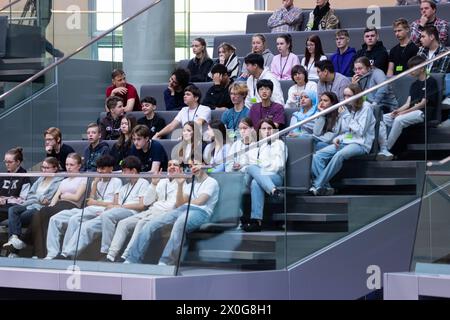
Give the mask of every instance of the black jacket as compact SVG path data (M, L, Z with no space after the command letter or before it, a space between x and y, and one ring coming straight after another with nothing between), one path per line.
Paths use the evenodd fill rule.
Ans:
M371 51L367 50L367 46L365 43L362 45L362 49L358 50L355 56L355 60L362 56L366 56L371 62L371 64L382 70L386 74L387 72L389 60L387 49L384 46L382 41L378 41L372 49Z

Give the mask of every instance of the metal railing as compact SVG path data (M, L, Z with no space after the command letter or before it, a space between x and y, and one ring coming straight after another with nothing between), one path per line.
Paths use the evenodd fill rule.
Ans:
M18 3L22 1L23 0L16 0L8 4L1 8L0 7L0 12L2 12L2 11L7 9Z
M125 19L121 22L107 30L102 33L93 39L89 41L73 52L67 55L62 58L57 60L45 68L21 83L0 96L0 101L3 100L19 89L31 83L35 80L42 76L50 70L51 70L85 49L114 31L135 18L148 10L154 6L161 2L161 0L154 0L153 3L141 9L130 17Z
M320 117L324 116L353 101L359 99L372 92L377 90L382 87L396 81L401 78L412 73L413 72L422 68L433 62L443 58L444 57L450 55L450 51L446 51L433 58L405 71L402 73L392 77L381 83L374 86L336 104L326 109L315 114L314 115L295 124L279 131L271 135L256 142L251 143L247 149L238 151L231 155L227 156L226 161L232 161L234 157L241 155L268 142L287 134L291 131L299 127Z

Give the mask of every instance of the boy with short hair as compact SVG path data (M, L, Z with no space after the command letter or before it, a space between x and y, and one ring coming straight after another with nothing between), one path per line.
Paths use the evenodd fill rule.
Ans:
M155 134L164 128L166 124L164 119L158 116L156 112L157 106L157 100L153 97L145 97L141 102L141 106L144 116L137 121L138 124L148 126L150 133L150 139L152 139Z
M389 55L389 61L388 70L386 76L389 77L402 73L408 69L407 64L408 60L412 57L416 55L419 49L410 39L410 28L407 20L403 18L399 18L394 21L393 25L394 33L399 42L399 43L390 50Z
M336 34L336 44L337 48L336 53L333 54L330 59L334 66L335 71L347 77L351 76L353 66L353 62L356 52L355 48L349 47L350 38L347 30L337 30L335 36Z
M272 80L263 79L258 81L257 86L258 93L261 99L261 102L255 104L251 107L249 115L254 125L255 130L259 130L259 125L262 120L267 118L272 120L279 129L284 126L285 122L284 112L284 108L281 104L271 101L272 94L274 86Z
M388 67L388 55L387 50L384 46L382 41L379 40L379 34L377 28L371 27L373 28L366 28L364 31L364 43L361 49L357 51L355 56L355 60L362 56L366 56L370 61L372 66L374 66L382 70L386 74Z
M429 120L433 112L433 110L439 102L438 87L437 81L431 76L428 77L426 67L424 67L411 73L411 75L418 79L411 85L409 97L404 105L390 113L383 116L383 120L390 131L388 134L387 143L387 148L391 149L401 134L403 129L409 126ZM408 68L412 68L426 61L422 56L413 56L408 62ZM428 119L424 119L424 114L423 110L426 106Z
M107 88L106 93L106 97L115 96L121 97L124 103L125 112L137 111L141 111L141 106L136 88L132 85L126 82L126 76L124 71L120 69L114 69L111 75L112 81L112 85Z
M109 154L109 146L106 142L100 141L101 137L100 133L100 129L98 125L94 123L90 123L87 128L87 137L89 142L89 146L85 149L84 154L84 158L83 167L85 171L96 171L96 163L97 159L106 154Z
M191 121L195 121L198 125L202 127L202 131L206 133L207 125L211 119L211 109L208 107L201 104L200 103L202 96L200 89L196 85L191 84L186 87L184 91L184 103L188 106L182 108L174 119L160 131L155 134L154 138L156 139L160 138L169 134L181 125L182 127L187 122Z
M111 96L106 99L106 105L109 111L106 116L102 119L100 123L101 133L101 140L117 140L120 136L120 126L122 118L124 115L124 110L123 101L121 97L115 96Z
M155 174L159 172L161 168L165 171L167 168L167 164L168 158L166 153L163 147L158 141L150 139L150 132L147 126L141 125L137 125L132 132L133 145L129 154L138 157L142 165L141 170L143 172L151 172Z
M78 231L80 226L81 220L86 221L97 217L99 212L104 211L108 205L112 205L116 192L121 188L122 184L120 178L98 177L92 181L90 195L86 202L87 206L83 209L76 208L62 211L51 217L49 223L47 238L47 255L45 259L61 258L65 258L64 254L60 254L60 252L70 252L75 250L78 238ZM115 163L115 160L110 154L99 157L96 162L97 166L97 172L101 174L111 174ZM61 249L61 237L65 233Z

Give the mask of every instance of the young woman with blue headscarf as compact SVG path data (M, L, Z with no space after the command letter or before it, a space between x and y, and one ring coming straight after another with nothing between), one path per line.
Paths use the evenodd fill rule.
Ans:
M291 118L290 125L291 126L314 115L317 111L317 95L314 91L306 90L301 93L300 100L300 110L294 113ZM293 130L289 133L289 136L294 137L301 135L309 134L313 134L314 120L305 124L300 127Z

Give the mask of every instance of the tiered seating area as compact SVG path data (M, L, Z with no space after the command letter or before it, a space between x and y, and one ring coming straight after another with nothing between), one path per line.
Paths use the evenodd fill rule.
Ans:
M346 161L342 170L332 181L332 185L338 189L338 195L327 197L315 197L306 194L311 185L311 160L313 152L313 143L311 138L285 140L289 151L285 183L286 196L284 203L270 199L266 202L263 233L251 234L235 230L240 216L240 189L227 187L242 185L242 174L214 174L222 187L219 203L210 222L202 226L200 230L189 235L190 247L186 263L192 265L234 266L246 268L279 268L285 266L284 249L286 240L291 244L287 263L292 263L338 239L347 232L351 232L391 211L395 207L414 199L420 194L424 169L424 140L425 126L411 127L402 137L406 143L399 139L400 161L377 162L366 156ZM247 34L219 36L214 39L214 55L217 56L217 47L221 42L233 43L237 48L236 54L242 59L249 51L252 33L265 33L269 49L276 53L276 34L267 33L266 23L269 14L254 14L247 18ZM381 19L380 38L386 47L390 48L397 44L391 25L394 19L402 16L411 21L418 18L419 12L417 5L398 8L381 8ZM449 151L448 129L436 128L442 119L443 109L441 104L433 117L433 122L427 125L429 155L429 159L438 159ZM341 20L341 26L348 29L351 40L350 47L360 48L364 27L369 16L364 9L342 9L336 11ZM149 84L141 86L140 97L153 96L158 102L158 114L169 124L178 112L164 110L163 93L168 84ZM400 104L405 101L412 78L405 77L394 83L394 89ZM335 51L335 30L319 32L325 52L328 56ZM301 58L306 37L318 32L300 32L292 32L295 51ZM89 142L81 140L63 141L81 155ZM168 155L179 142L173 137L159 140ZM447 18L450 14L450 5L439 6L439 16ZM444 74L433 74L438 81L439 92L444 92ZM288 89L294 82L290 81L281 81L285 101ZM204 96L212 83L196 83ZM212 114L212 120L221 119L222 111L214 110ZM288 124L294 109L285 109L285 117ZM248 211L248 195L243 202L244 211ZM141 112L131 112L137 119L143 116ZM304 11L304 21L310 12ZM86 118L86 124L95 120ZM115 141L107 141L111 147ZM102 112L99 119L106 115ZM180 66L186 65L185 60Z

